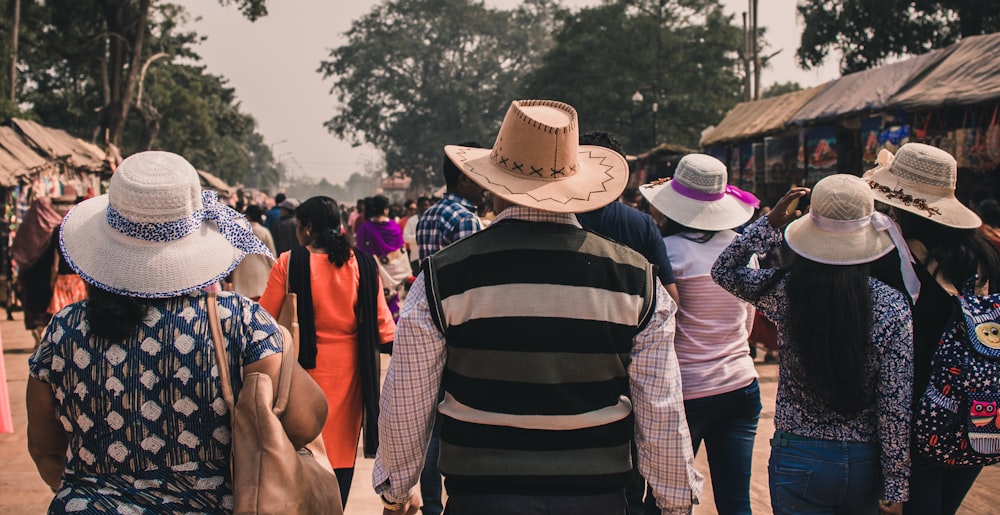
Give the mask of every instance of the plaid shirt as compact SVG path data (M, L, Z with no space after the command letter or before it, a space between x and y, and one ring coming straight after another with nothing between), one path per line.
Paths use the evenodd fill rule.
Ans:
M679 367L673 344L677 306L657 280L655 312L646 327L634 337L629 368L631 398L635 417L635 439L638 449L638 467L651 487L663 513L690 513L691 506L699 501L703 479L694 467L694 458L683 402ZM377 493L392 501L403 500L418 481L433 426L439 389L447 355L445 339L437 329L431 318L422 272L413 283L400 314L393 354L383 387L380 405L379 430L380 445L373 468L373 485ZM580 227L572 214L549 213L513 205L501 212L493 223L506 219L561 223Z
M416 241L421 261L450 244L482 229L482 225L476 213L476 207L469 201L452 193L446 193L443 198L432 206L419 217L416 229Z

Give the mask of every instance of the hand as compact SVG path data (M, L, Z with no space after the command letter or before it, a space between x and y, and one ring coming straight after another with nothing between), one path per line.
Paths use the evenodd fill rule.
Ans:
M768 222L774 229L780 229L803 214L800 210L795 209L799 200L811 191L809 188L801 187L793 187L777 202L771 211L767 215Z
M882 500L878 500L878 507L879 513L883 514L892 515L901 515L903 512L903 503L899 502L888 501Z
M396 511L392 511L386 508L383 509L383 515L416 515L422 506L422 499L420 496L419 492L414 492L401 509Z

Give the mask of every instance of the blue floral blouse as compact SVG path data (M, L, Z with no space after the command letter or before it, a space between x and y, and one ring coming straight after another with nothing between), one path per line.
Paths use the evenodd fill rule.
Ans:
M230 471L230 421L221 390L206 309L207 294L196 292L172 298L151 300L148 314L132 336L122 340L110 340L92 335L87 320L87 300L67 306L54 316L29 364L31 376L52 386L57 418L64 427L69 441L62 483L49 508L50 513L78 512L89 513L230 513L232 506ZM230 373L237 393L241 385L241 366L281 351L281 337L274 319L261 306L240 295L223 292L218 295L219 315L230 358Z
M821 402L810 397L803 371L796 355L784 345L787 337L783 323L789 308L783 277L771 290L764 291L777 269L748 269L746 265L752 254L765 252L780 245L783 240L782 232L771 227L765 216L751 225L720 255L712 269L712 276L718 284L738 297L752 303L778 326L780 367L775 416L776 429L811 438L853 442L869 442L881 445L881 464L884 481L884 499L892 501L908 500L911 399L913 375L912 316L904 294L871 277L870 282L874 313L871 342L874 348L869 357L871 369L877 370L876 403L849 418L824 408Z

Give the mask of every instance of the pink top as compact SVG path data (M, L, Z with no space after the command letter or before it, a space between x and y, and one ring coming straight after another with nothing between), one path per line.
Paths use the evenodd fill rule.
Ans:
M718 256L737 235L733 230L719 231L709 242L699 243L687 239L680 234L663 238L673 270L679 294L679 308L676 317L675 349L680 367L684 400L689 400L727 393L747 386L758 376L749 353L748 338L753 320L754 306L737 298L716 284L710 276L710 270ZM749 266L757 268L756 257Z

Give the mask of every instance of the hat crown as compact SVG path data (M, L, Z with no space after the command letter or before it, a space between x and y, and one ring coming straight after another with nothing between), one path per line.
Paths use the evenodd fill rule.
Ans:
M874 210L874 196L869 186L862 179L849 175L839 174L826 177L817 183L812 191L811 211L826 219L843 221L864 219L871 216Z
M718 194L726 191L728 173L725 164L713 157L705 154L690 154L683 157L678 163L673 179L686 187L703 193Z
M545 100L520 100L512 102L505 116L499 133L490 155L491 162L509 173L533 180L546 181L564 180L575 175L579 171L578 154L579 140L576 108L564 103Z
M899 178L940 188L954 189L957 181L957 162L949 153L936 147L920 143L906 143L895 153L891 168L891 173Z
M199 177L194 167L184 157L168 152L148 151L135 154L125 159L116 170L110 181L108 197L109 205L127 220L138 223L156 223L171 222L184 219L203 207Z

